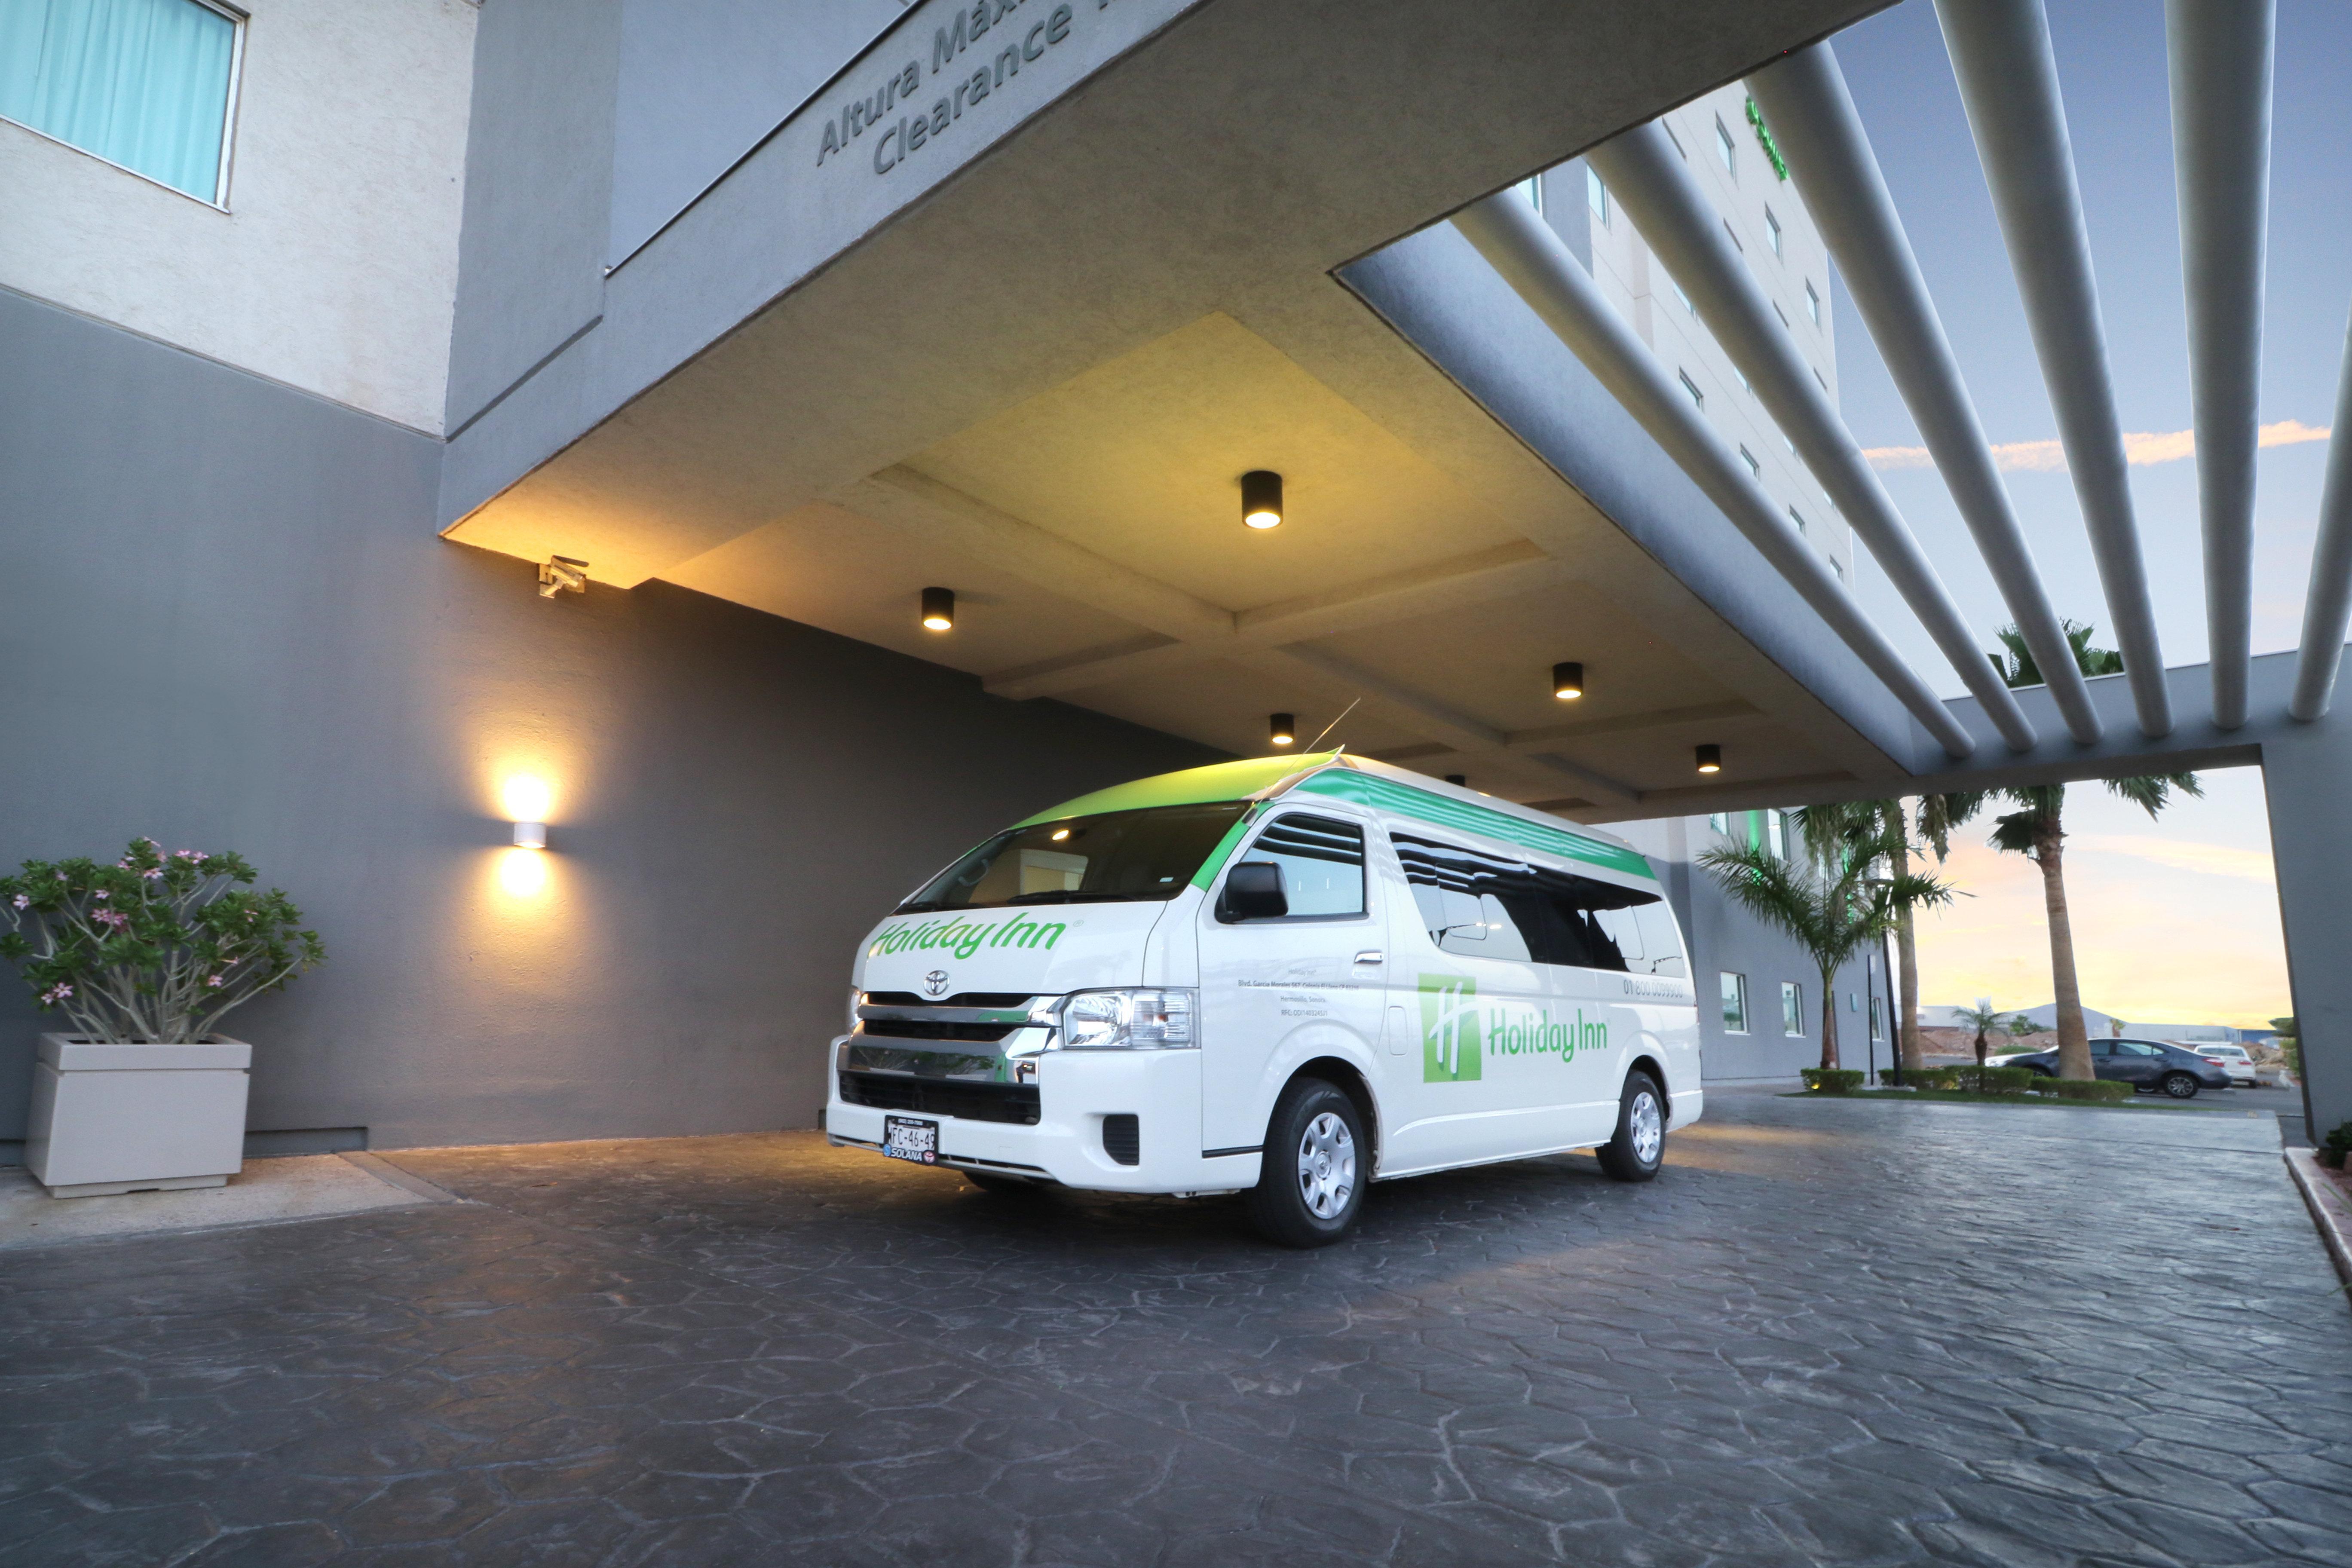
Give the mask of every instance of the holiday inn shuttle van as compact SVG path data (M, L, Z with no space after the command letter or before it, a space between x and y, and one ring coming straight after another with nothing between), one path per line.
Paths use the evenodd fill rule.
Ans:
M835 1041L825 1127L832 1142L961 1171L983 1188L1008 1195L1050 1186L1192 1195L1243 1192L1255 1224L1276 1241L1314 1247L1346 1232L1371 1180L1591 1147L1615 1178L1645 1181L1657 1171L1664 1135L1702 1112L1696 997L1680 931L1648 861L1620 841L1535 811L1365 759L1329 753L1235 762L1145 779L1066 802L990 838L913 894L866 937L853 973L852 1032Z

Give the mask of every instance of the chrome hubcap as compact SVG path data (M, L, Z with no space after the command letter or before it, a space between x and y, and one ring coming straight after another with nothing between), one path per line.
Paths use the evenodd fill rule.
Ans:
M1629 1125L1633 1148L1637 1159L1644 1165L1655 1163L1659 1157L1663 1143L1663 1121L1657 1101L1650 1093L1644 1091L1636 1093L1629 1113Z
M1330 1111L1316 1116L1303 1131L1297 1153L1297 1174L1302 1198L1308 1210L1319 1219L1334 1219L1346 1208L1356 1185L1357 1157L1353 1138L1345 1121Z

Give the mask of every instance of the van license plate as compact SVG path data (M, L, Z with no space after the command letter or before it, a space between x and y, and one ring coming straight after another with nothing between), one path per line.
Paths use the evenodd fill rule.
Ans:
M929 1164L937 1163L939 1124L935 1121L889 1115L886 1120L886 1131L881 1152L888 1157Z

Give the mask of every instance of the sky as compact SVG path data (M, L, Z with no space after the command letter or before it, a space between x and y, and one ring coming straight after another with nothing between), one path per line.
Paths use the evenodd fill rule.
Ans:
M2051 0L2048 6L2124 430L2138 521L2168 666L2203 662L2206 650L2185 326L2162 8L2157 0ZM2058 432L1932 5L1909 0L1839 35L1832 42L2059 612L2113 637L2069 477L2051 447ZM2259 770L2210 773L2206 795L2151 821L2095 784L2070 789L2068 877L2085 1003L2135 1021L2259 1024L2290 1010ZM2352 97L2342 87L2352 55L2352 7L2336 0L2279 0L2262 407L2265 434L2255 518L2254 652L2289 649L2297 644L2313 532L2352 294L2352 201L2342 149L2352 144ZM1986 849L1983 827L1964 829L1946 872L1973 895L1922 927L1922 999L2025 1007L2052 996L2039 873L2030 861ZM1844 417L1987 644L2008 615L1937 472L1904 451L1922 442L1842 286L1834 293ZM1930 684L1955 697L1962 686L1880 574L1865 566L1857 591Z

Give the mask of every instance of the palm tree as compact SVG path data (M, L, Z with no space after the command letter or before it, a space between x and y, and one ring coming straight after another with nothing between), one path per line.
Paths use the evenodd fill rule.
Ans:
M1839 864L1801 864L1761 847L1711 849L1699 861L1718 877L1727 896L1768 924L1781 930L1804 948L1819 970L1822 1007L1822 1068L1833 1070L1839 1065L1834 986L1835 972L1865 945L1885 936L1904 908L1948 902L1951 891L1937 879L1895 870L1895 860L1904 848L1902 834L1850 841Z
M2023 1015L2010 1015L1993 1007L1990 999L1979 997L1975 1007L1956 1007L1953 1011L1960 1025L1974 1031L1974 1048L1978 1066L1981 1068L1987 1065L1989 1054L1988 1033L1997 1031L2017 1034L2016 1023L2023 1020Z
M1990 844L1999 849L2029 857L2042 871L2055 997L2061 1079L2089 1079L2094 1078L2077 977L2063 865L2064 784L2012 786L1985 793L1950 825L1956 826L1986 799L1998 799L2018 807L1996 819ZM2199 797L2202 787L2193 772L2106 780L2108 791L2142 807L2154 819L2169 804L2174 791ZM2044 680L2014 624L1998 634L2010 657L1992 656L2006 683L2013 689L2041 684ZM2092 627L2069 621L2063 627L2079 668L2086 677L2122 673L2121 654L2091 647Z
M1857 840L1894 839L1900 843L1892 863L1896 877L1908 876L1915 845L1904 799L1879 799L1805 807L1795 814L1801 837L1817 861L1824 865L1843 859ZM1893 932L1897 952L1897 1058L1903 1074L1924 1070L1924 1054L1918 1022L1917 950L1911 906L1899 903ZM1955 820L1973 812L1983 797L1981 792L1920 796L1916 814L1917 834L1940 862L1948 855L1948 834Z

